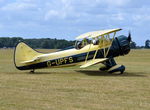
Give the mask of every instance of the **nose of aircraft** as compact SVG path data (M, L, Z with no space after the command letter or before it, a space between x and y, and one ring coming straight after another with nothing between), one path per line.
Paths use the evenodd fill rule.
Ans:
M130 51L130 46L131 38L131 34L130 31L128 37L123 35L122 35L118 37L119 42L121 49L120 47L121 51L121 55L124 55L129 53Z

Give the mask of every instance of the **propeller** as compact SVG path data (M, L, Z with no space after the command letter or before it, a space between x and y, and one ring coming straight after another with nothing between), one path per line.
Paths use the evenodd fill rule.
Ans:
M128 41L131 42L132 41L131 34L131 32L129 30Z

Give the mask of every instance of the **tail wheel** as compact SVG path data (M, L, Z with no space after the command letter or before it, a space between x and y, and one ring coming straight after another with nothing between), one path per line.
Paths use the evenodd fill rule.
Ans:
M36 72L35 71L35 69L33 69L29 72L32 73Z

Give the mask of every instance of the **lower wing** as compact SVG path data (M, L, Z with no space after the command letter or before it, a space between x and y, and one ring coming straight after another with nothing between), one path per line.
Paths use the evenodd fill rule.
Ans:
M107 58L103 58L99 59L93 59L88 61L84 64L79 67L81 68L85 68L96 64L101 63L109 59Z

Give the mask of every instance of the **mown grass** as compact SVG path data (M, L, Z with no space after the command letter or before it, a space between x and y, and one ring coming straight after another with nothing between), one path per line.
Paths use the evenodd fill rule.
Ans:
M130 54L126 56L116 58L118 64L123 64L127 66L125 74L121 75L111 75L107 73L97 71L100 65L93 66L87 69L79 69L78 67L62 68L45 69L37 70L35 74L31 74L27 71L20 71L15 68L13 62L13 50L9 49L0 49L0 110L150 110L150 50L132 50ZM47 52L50 50L41 50Z

